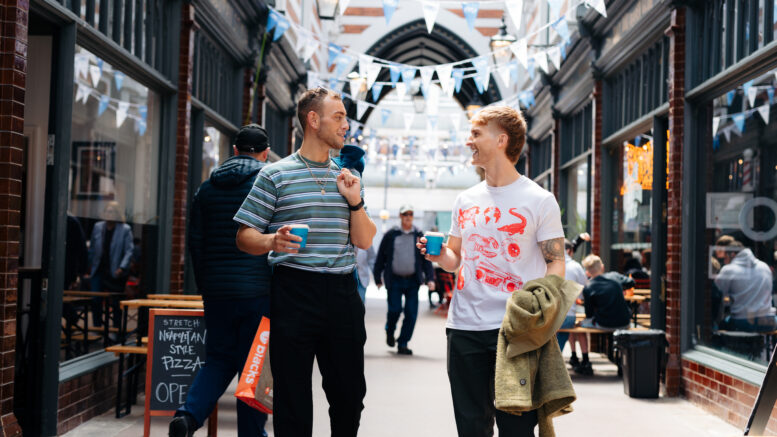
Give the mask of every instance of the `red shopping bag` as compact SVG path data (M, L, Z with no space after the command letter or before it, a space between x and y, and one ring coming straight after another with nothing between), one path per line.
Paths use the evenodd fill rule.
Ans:
M239 380L235 396L248 405L264 413L271 414L273 401L273 380L270 367L269 346L270 322L269 318L263 317L261 321Z

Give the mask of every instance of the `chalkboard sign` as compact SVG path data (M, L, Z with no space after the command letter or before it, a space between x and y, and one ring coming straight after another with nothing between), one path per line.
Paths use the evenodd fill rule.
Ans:
M162 309L149 309L149 319L147 369L145 393L145 413L146 430L150 425L150 416L172 416L178 408L185 403L187 394L197 373L205 364L207 333L202 310Z

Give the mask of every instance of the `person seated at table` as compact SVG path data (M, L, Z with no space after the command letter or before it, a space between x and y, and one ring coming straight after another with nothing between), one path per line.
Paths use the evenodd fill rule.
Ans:
M639 251L635 250L631 252L631 256L626 262L624 266L624 272L626 276L629 276L634 279L649 279L650 277L647 271L642 263L643 256Z
M628 328L631 312L624 296L624 290L634 287L635 283L633 279L616 272L604 272L604 265L600 257L590 254L583 260L582 265L590 280L583 290L586 319L582 323L583 327L603 329L611 329Z
M731 306L729 315L719 325L720 329L754 332L767 332L777 329L777 319L772 302L773 277L770 267L765 263L756 258L751 249L747 248L739 241L732 239L718 239L717 246L729 246L735 250L726 250L724 254L724 265L713 282L722 293L730 298Z

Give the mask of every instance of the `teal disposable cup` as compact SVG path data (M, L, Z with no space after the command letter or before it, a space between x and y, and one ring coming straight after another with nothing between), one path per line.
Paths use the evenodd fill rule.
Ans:
M308 234L309 230L309 226L304 224L292 224L291 227L290 233L298 236L303 239L297 243L300 244L300 248L306 248L306 241Z
M427 254L435 256L440 255L441 251L441 247L444 240L444 234L439 232L426 232L424 236L427 240L426 246L426 250Z

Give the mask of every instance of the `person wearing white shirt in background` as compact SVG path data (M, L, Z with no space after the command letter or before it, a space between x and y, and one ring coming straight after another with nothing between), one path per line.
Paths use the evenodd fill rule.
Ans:
M591 365L588 359L588 343L586 334L574 334L560 332L556 335L560 349L563 351L565 343L570 339L571 353L570 364L577 373L589 375L593 373ZM587 283L587 277L583 268L577 261L572 258L576 247L574 243L565 239L565 263L566 279L571 280L585 286ZM571 328L575 326L577 310L577 305L573 304L569 311L561 328ZM580 344L581 351L583 358L582 365L577 357L576 350L576 342ZM590 240L590 236L586 239L587 234L581 234L584 240ZM582 298L582 293L578 298ZM576 241L580 240L579 236Z

